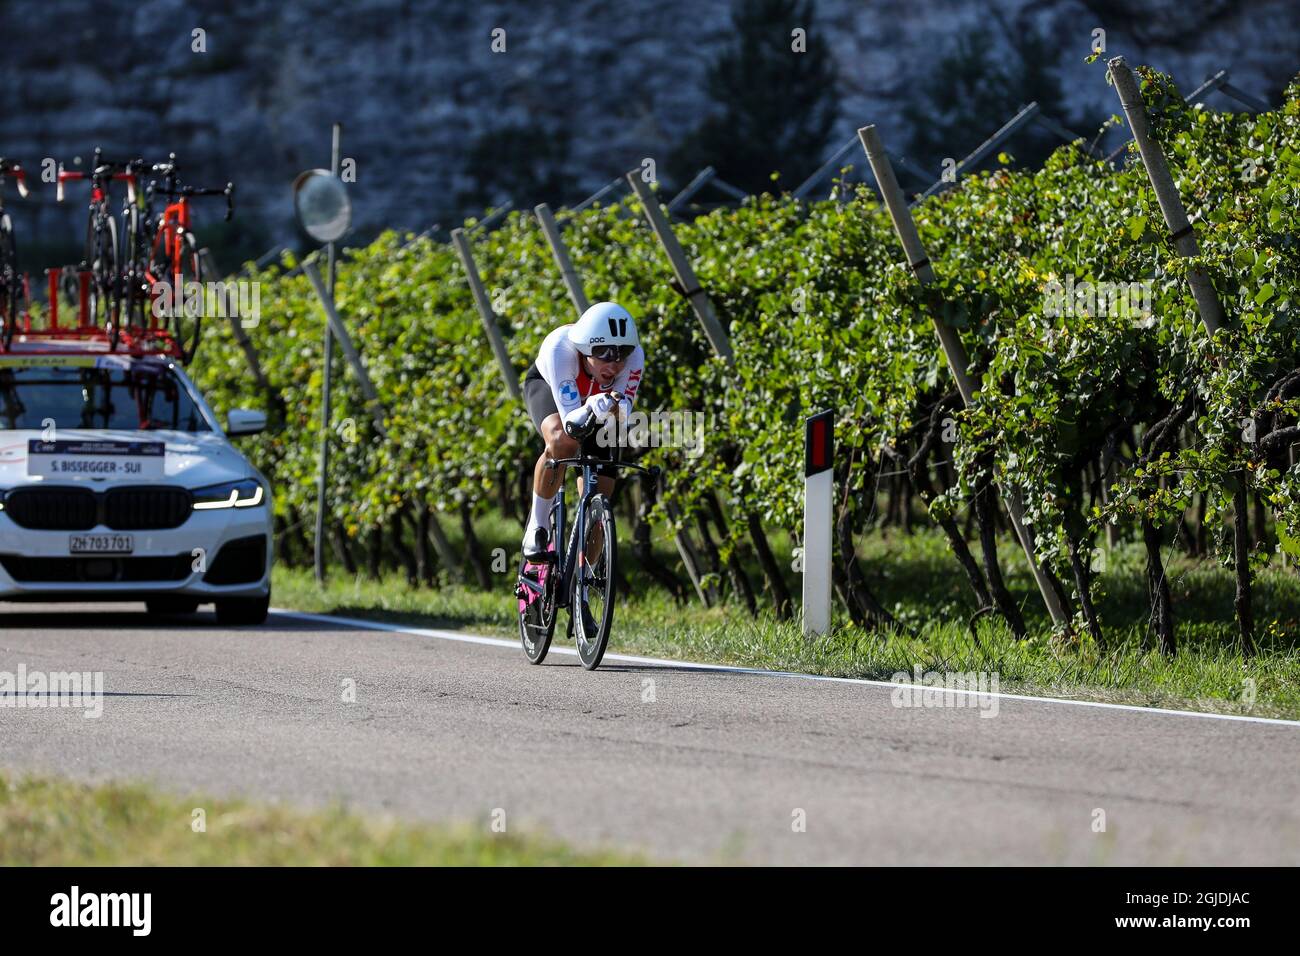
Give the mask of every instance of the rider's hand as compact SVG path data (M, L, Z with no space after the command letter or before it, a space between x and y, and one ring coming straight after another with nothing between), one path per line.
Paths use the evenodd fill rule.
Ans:
M586 407L590 409L598 422L604 422L618 401L606 393L597 393L590 396L585 403Z

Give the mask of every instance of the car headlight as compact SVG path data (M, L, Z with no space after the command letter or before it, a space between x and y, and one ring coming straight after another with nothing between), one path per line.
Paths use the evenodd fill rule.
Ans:
M263 504L265 497L264 489L260 482L252 478L206 486L192 491L194 510L203 510L252 507Z

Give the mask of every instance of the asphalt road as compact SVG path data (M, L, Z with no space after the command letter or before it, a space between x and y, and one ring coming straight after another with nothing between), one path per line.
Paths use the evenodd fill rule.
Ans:
M1300 727L999 698L996 717L981 717L979 707L895 707L888 687L610 659L594 674L554 651L544 666L530 667L517 647L380 631L277 614L261 629L220 629L209 610L187 621L149 619L140 605L52 606L0 604L0 671L103 671L103 716L86 720L80 710L0 707L0 767L87 779L149 780L170 791L236 795L315 806L330 802L432 821L472 821L487 828L495 810L511 830L542 829L579 845L637 849L665 861L839 864L1300 864ZM355 702L344 701L348 681L355 682Z

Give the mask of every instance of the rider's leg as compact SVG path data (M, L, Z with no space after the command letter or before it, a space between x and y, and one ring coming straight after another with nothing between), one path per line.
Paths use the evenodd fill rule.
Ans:
M579 442L564 431L562 420L559 413L554 413L542 421L542 435L546 446L536 463L534 471L534 495L548 501L552 500L562 484L566 466L561 465L552 470L546 468L547 458L561 459L575 457L579 449Z
M541 430L546 446L535 465L534 472L532 511L525 531L524 548L526 554L535 553L537 529L547 530L549 526L549 513L555 497L563 481L565 466L561 465L552 470L546 468L546 460L574 457L579 450L579 443L564 431L561 417L557 412L543 419Z

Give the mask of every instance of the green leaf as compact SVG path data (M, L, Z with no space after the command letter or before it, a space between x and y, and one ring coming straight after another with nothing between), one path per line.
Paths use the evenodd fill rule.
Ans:
M1280 520L1275 528L1279 539L1279 544L1283 551L1293 556L1300 557L1300 538L1293 537L1287 533Z

